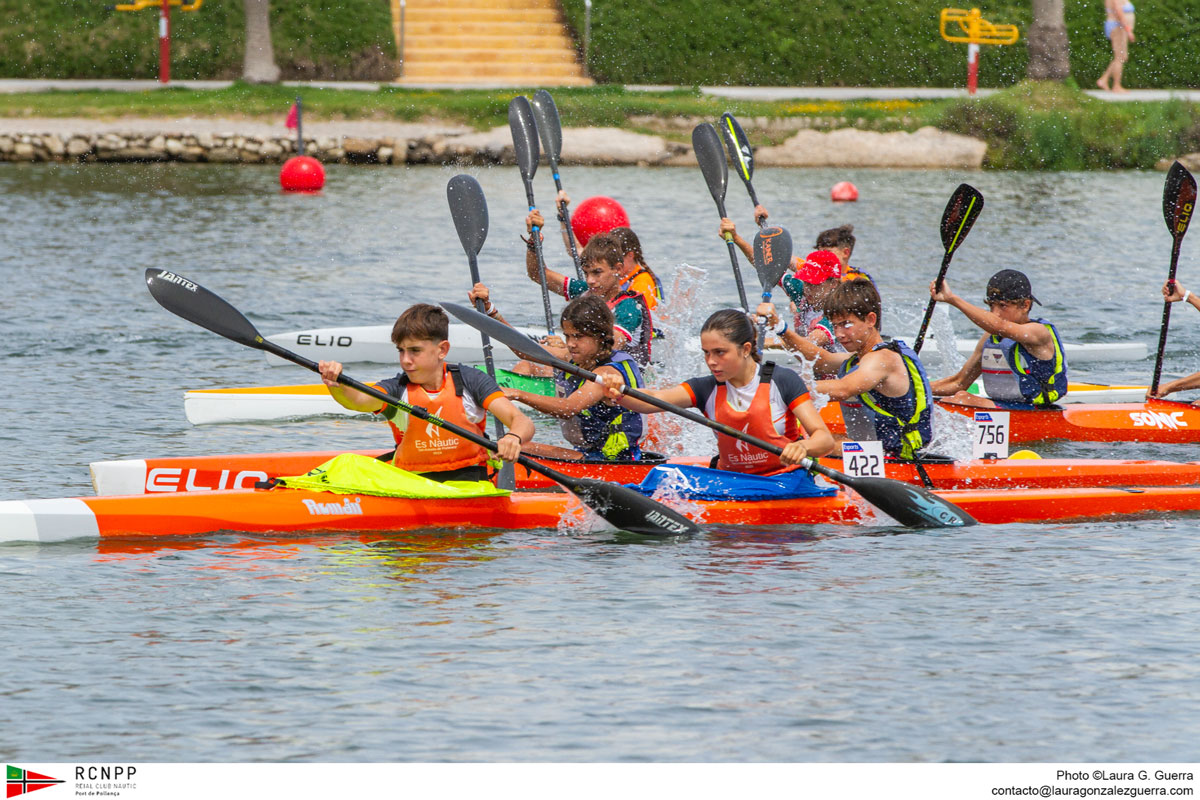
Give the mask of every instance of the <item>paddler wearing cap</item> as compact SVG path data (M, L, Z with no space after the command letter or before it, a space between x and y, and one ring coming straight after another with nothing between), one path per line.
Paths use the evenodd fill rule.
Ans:
M793 303L795 311L794 326L805 337L814 332L827 335L827 342L835 341L832 331L825 316L824 303L829 294L841 279L841 263L836 254L826 250L816 250L809 253L804 260L798 263L794 274L784 276L779 282Z
M865 279L874 282L870 274L851 265L849 261L856 243L856 239L853 233L854 228L853 224L848 223L840 226L822 231L818 235L814 245L817 250L828 250L838 257L841 264L842 280L848 280Z
M1068 383L1067 364L1061 339L1054 325L1044 318L1030 318L1033 303L1042 304L1033 295L1028 277L1020 271L1004 268L989 278L986 290L986 309L975 306L952 292L948 283L943 280L940 292L935 281L930 284L931 297L936 301L947 303L958 309L974 324L984 331L972 354L956 374L933 382L932 387L935 396L951 396L955 402L972 406L1028 409L1050 407L1066 394ZM966 390L977 379L981 378L987 398L969 394Z
M805 310L808 320L807 325L798 311L793 327L780 318L773 303L763 302L756 308L756 315L765 319L782 345L789 350L798 351L808 360L817 359L817 350L822 349L832 353L845 353L845 349L837 340L833 332L833 325L826 313L827 298L842 280L837 266L820 256L832 254L822 251L810 254L795 274L784 279L789 282L788 293L792 297L797 284L802 287L796 306ZM835 371L822 372L817 370L816 377L832 377Z

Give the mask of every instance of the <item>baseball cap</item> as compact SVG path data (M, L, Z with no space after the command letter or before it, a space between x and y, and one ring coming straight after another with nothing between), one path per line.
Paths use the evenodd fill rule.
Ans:
M996 273L989 279L986 290L986 298L988 302L1006 302L1030 299L1035 303L1042 305L1032 294L1030 281L1025 274L1019 271L1010 269L1005 269Z
M804 262L794 274L797 279L809 284L821 284L829 280L839 278L841 271L841 264L836 254L828 250L816 250L807 255Z

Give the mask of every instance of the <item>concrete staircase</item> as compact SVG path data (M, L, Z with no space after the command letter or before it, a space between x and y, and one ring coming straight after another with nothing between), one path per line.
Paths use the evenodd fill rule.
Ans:
M468 86L546 86L590 85L594 82L585 76L574 42L565 25L557 0L405 0L403 34L401 28L400 0L391 0L396 41L404 43L399 84L444 84Z

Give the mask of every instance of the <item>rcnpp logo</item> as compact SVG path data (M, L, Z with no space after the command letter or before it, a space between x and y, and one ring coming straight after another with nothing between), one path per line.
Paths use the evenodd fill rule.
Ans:
M65 781L9 765L6 772L6 797L11 798L58 784Z

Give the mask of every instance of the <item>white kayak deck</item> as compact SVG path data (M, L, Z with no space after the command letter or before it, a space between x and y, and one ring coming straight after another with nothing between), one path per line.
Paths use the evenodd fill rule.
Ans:
M184 394L185 415L193 425L253 422L266 422L322 416L354 416L358 413L344 408L331 398L323 384L196 390ZM1071 383L1068 393L1059 403L1097 403L1142 402L1147 387L1133 385L1113 386L1083 383Z
M323 328L270 335L267 339L312 360L335 360L345 363L366 363L395 365L397 361L396 349L390 339L391 326L377 325L372 326ZM1063 347L1069 364L1116 361L1137 361L1147 358L1147 345L1138 342L1094 343L1067 343ZM449 327L450 351L446 359L452 362L481 363L483 358L479 331L460 323L452 323ZM493 347L493 362L500 366L510 365L519 359L506 347L494 342ZM961 339L956 341L957 350L964 354L972 353L977 340ZM532 337L545 336L545 328L527 326L516 329ZM272 354L265 354L269 364L277 366L291 363ZM923 345L923 350L937 352L936 343L930 339ZM699 352L698 337L688 349ZM899 337L911 343L915 337Z

